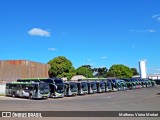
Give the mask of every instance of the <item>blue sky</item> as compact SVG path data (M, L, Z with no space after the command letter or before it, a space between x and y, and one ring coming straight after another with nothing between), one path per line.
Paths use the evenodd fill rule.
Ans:
M138 68L138 60L147 59L147 67L148 72L160 72L155 70L160 68L160 59L159 55L160 49L160 0L0 0L0 37L1 45L0 50L1 54L0 59L4 60L13 59L25 59L45 63L58 56L64 56L70 60L71 60L75 68L85 64L89 64L93 67L100 67L104 66L108 68L114 64L123 64L132 67Z

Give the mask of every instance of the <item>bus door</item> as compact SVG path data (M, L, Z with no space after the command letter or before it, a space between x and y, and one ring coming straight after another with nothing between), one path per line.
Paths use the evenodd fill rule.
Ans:
M107 88L108 91L112 91L112 84L111 80L107 80L107 86L108 90Z
M100 87L102 92L105 92L105 84L102 80L100 83Z
M88 93L91 94L93 93L93 91L91 87L91 83L89 82L87 82L88 88Z
M96 93L97 91L97 87L96 82L90 82L92 91L94 92L92 93Z
M83 94L82 86L81 83L77 83L78 90L78 94L81 95Z
M88 87L87 82L81 82L81 85L83 94L87 94L88 92Z
M54 96L55 94L56 88L54 84L49 84L50 90L50 97Z
M98 81L96 82L97 88L97 93L101 93L102 91L100 86L100 82Z
M64 95L67 96L68 96L69 92L69 83L64 83Z
M64 83L65 87L65 96L71 96L72 94L71 90L71 86L70 83Z

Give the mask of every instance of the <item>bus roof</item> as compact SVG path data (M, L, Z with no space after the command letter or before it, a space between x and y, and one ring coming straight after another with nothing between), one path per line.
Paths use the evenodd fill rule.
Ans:
M32 80L30 79L35 80L39 79L37 80L42 79L49 79L47 78L21 78L17 80Z
M37 84L39 83L31 82L12 82L8 83L5 84Z
M40 82L41 81L49 83L59 84L60 82L60 84L63 83L63 80L59 78L26 78L22 79L17 79L17 82L29 82L27 81L31 82L30 81Z
M99 80L108 79L106 78L83 78L81 79L78 80Z

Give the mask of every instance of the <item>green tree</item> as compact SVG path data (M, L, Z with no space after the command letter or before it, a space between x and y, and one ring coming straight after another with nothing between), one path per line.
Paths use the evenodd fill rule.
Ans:
M108 77L115 77L115 73L112 71L108 71L106 75Z
M133 73L133 77L135 75L139 75L139 74L136 68L131 68L131 69Z
M48 64L50 64L50 67L49 72L48 72L50 77L59 77L57 78L67 77L68 80L70 80L72 76L74 76L76 73L76 71L72 64L72 62L63 56L58 56L60 57L57 57L49 61Z
M87 78L93 78L93 72L90 65L84 65L76 69L76 74L78 75L82 75L86 77Z
M115 64L117 65L113 65L110 67L108 75L109 75L109 74L113 76L109 76L107 77L112 77L125 78L130 78L134 75L133 74L132 70L128 67L122 64Z
M95 73L94 77L103 77L101 78L106 77L107 77L107 75L108 69L105 67L101 67L103 68L94 68L93 70L96 74Z

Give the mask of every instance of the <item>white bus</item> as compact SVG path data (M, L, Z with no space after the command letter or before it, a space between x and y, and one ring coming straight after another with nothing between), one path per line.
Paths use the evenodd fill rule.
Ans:
M48 98L50 94L49 86L48 83L40 82L12 82L10 83L6 83L5 95L7 96L18 97L28 97L29 99L33 99Z

